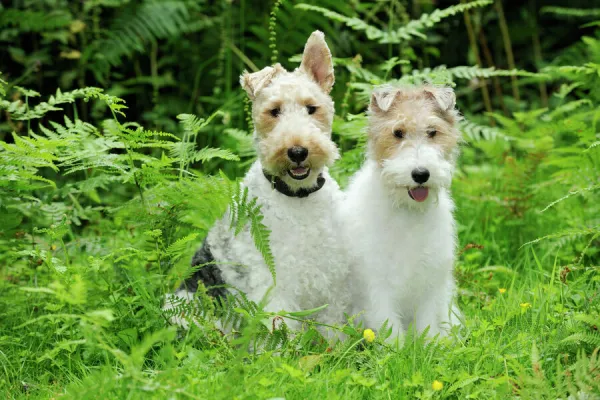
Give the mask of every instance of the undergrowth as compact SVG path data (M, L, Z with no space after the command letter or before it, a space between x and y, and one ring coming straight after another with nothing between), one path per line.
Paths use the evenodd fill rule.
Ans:
M260 3L251 14L251 2L221 2L97 0L75 4L60 1L20 2L0 7L0 41L11 44L0 52L10 57L0 76L0 389L6 398L454 398L594 398L600 395L600 274L600 180L599 96L600 38L597 9L545 7L540 10L524 7L534 39L539 33L538 17L572 20L586 33L555 53L541 58L534 41L531 62L515 68L507 59L490 64L485 49L490 43L512 51L501 34L486 36L487 22L503 23L497 2L482 0L428 9L419 2L354 2ZM312 29L325 29L335 57L337 82L333 94L338 108L333 133L344 154L331 171L343 187L363 161L365 110L373 84L435 82L454 86L464 118L461 156L453 186L460 245L456 268L463 322L448 338L433 340L409 331L400 347L385 345L381 332L372 343L365 340L360 326L331 327L347 334L343 341L329 345L310 321L297 333L264 325L273 315L240 294L219 305L200 290L198 305L178 304L170 311L162 310L164 297L195 271L189 265L191 256L216 219L230 208L232 230L249 229L277 285L276 271L259 208L237 182L254 157L247 103L235 83L238 72L277 60L292 65ZM441 66L440 33L464 20L461 41L469 43L466 60ZM189 53L198 32L209 32L201 44L209 58ZM218 317L237 326L236 335L224 335L214 326ZM178 330L169 320L182 314L196 322L187 330ZM316 310L286 310L279 315L300 319ZM282 29L300 18L308 25L297 31ZM254 38L248 41L238 36L251 28ZM53 71L51 61L58 52L61 62Z

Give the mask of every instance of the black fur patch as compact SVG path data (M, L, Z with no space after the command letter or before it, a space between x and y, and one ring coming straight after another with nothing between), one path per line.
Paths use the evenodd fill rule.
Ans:
M184 289L191 292L196 292L198 288L198 282L202 282L205 286L209 295L216 298L222 298L226 297L227 291L224 286L225 282L222 277L221 271L212 254L206 239L205 239L201 248L197 250L192 259L192 266L203 265L195 273L181 284L180 289Z

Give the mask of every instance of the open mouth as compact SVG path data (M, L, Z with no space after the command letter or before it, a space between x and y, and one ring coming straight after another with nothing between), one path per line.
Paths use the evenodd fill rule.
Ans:
M293 179L298 180L302 180L308 177L310 173L310 168L304 167L296 167L289 170L288 169L288 173Z
M408 189L408 193L411 198L412 199L418 202L422 202L426 200L428 196L429 192L429 188L423 186L419 186L417 187Z

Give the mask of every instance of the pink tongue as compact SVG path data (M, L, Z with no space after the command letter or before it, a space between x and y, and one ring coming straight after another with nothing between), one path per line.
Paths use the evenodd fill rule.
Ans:
M301 174L306 173L306 168L302 167L297 167L299 168L295 168L291 170L296 174Z
M428 196L429 189L425 187L418 187L413 189L409 189L409 192L411 196L414 200L418 202L422 202L425 201Z

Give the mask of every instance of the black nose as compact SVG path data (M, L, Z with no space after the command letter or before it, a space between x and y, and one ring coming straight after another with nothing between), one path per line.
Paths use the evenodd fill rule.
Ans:
M287 153L289 158L293 161L297 163L299 163L303 161L307 158L308 154L308 149L304 147L300 146L295 146L293 147L288 149Z
M428 170L424 168L418 168L413 170L411 174L414 181L420 184L427 182L430 176L430 174Z

